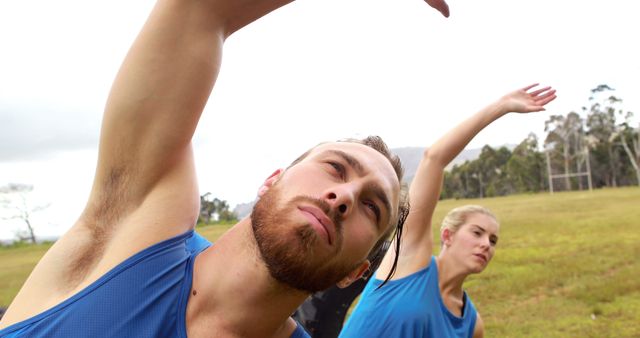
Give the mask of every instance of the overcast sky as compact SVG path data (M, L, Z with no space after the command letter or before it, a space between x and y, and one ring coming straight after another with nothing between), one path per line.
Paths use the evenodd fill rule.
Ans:
M508 91L536 81L558 89L558 99L549 105L547 115L507 116L486 129L471 143L470 148L520 142L531 131L543 137L544 122L549 114L565 114L587 105L590 89L604 82L617 90L615 94L624 100L622 108L640 114L640 58L637 38L640 27L634 0L578 1L449 0L451 15L447 20L420 0L301 0L271 14L232 36L226 43L221 73L194 138L200 189L235 204L252 201L261 182L277 167L286 166L295 156L321 141L375 134L383 136L391 147L427 146L462 119ZM101 114L112 80L126 52L155 2L148 0L89 1L85 0L25 0L0 2L0 186L13 181L35 185L31 205L51 204L36 216L40 234L58 234L71 226L83 207L93 178ZM0 220L0 238L11 236L16 223Z

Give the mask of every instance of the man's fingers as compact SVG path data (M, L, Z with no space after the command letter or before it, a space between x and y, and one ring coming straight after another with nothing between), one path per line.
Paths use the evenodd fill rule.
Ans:
M449 17L449 8L447 3L443 0L425 0L426 3L433 8L439 11L443 16L448 17Z

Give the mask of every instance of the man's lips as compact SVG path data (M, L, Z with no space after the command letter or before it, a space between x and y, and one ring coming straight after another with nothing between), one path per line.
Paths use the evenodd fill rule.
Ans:
M310 222L310 224L320 232L326 235L326 239L331 246L334 240L335 226L332 220L320 209L314 206L299 206L298 208L302 213Z

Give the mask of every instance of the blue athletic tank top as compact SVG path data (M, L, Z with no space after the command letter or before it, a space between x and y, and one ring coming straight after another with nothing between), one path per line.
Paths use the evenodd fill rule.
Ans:
M441 297L438 282L438 271L434 256L428 267L403 278L390 281L379 289L375 290L383 281L375 278L371 278L364 290L359 301L341 332L339 338L386 337L400 338L437 337L472 337L477 316L475 308L468 296L464 293L464 307L463 316L459 317L451 313L446 307Z
M207 240L192 230L185 233L166 240L147 248L124 261L77 294L48 310L33 317L0 330L0 337L147 337L151 338L164 337L186 337L186 307L192 283L193 264L196 256L212 244ZM300 338L309 337L299 324L291 338Z

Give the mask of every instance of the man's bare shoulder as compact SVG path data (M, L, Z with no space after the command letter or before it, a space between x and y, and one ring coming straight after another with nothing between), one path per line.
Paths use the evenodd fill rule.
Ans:
M73 227L59 239L46 253L33 270L11 304L4 316L0 328L5 327L32 317L62 302L75 294L77 289L82 285L92 267L104 251L90 238L90 233L81 227Z

